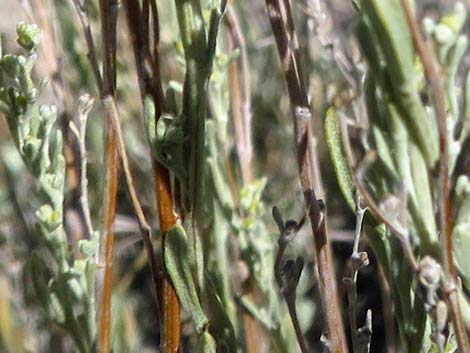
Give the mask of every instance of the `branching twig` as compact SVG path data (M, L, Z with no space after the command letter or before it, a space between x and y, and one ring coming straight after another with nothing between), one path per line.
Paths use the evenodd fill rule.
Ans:
M319 180L319 175L313 175L311 148L312 148L310 125L311 114L307 95L304 86L304 79L300 67L298 46L291 14L289 2L284 0L284 11L281 10L280 0L266 0L267 10L276 42L279 55L287 83L294 122L294 130L300 179L312 227L319 278L319 284L323 311L325 318L328 335L333 353L348 352L344 331L341 312L338 300L331 246L326 230L325 212L322 201L316 199L314 187L315 176ZM283 13L287 14L287 19L283 19Z
M445 276L445 290L453 324L460 350L464 353L470 353L470 348L469 341L462 317L458 300L457 291L457 276L455 266L453 259L452 238L452 214L450 198L449 157L449 149L447 123L447 116L444 87L439 65L428 42L423 37L420 31L418 24L408 1L400 0L412 34L414 45L422 63L426 79L429 85L434 105L439 133L439 149L440 153L438 165L439 166L438 183L438 201L439 219L440 239L442 254L442 260Z
M276 255L274 269L275 278L278 286L286 302L297 339L302 353L310 353L299 323L296 310L296 290L303 267L303 260L300 256L296 261L289 260L283 265L282 261L284 253L288 244L303 225L306 217L305 215L299 223L291 219L284 223L283 219L277 207L274 207L272 211L273 217L278 226L280 234L278 241L278 251Z

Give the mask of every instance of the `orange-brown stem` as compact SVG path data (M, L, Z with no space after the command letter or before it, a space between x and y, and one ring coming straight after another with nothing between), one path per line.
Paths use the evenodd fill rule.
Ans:
M131 39L133 47L142 99L148 95L152 96L155 104L155 120L162 115L164 105L162 88L160 79L159 56L159 35L158 10L155 0L144 1L141 8L138 2L125 0L124 5ZM161 317L162 353L175 353L180 351L181 339L180 304L174 288L165 270L163 263L166 235L168 231L176 222L175 207L170 180L169 171L154 160L153 164L156 192L156 200L162 237L162 256L160 262L160 267L158 295ZM150 46L149 28L153 28L153 45ZM153 57L149 48L153 47ZM152 20L152 27L148 22Z
M103 236L104 244L99 244L105 247L99 252L103 255L99 258L105 263L99 263L98 266L104 266L104 279L102 283L103 286L100 300L101 300L100 310L98 346L99 353L107 353L111 351L110 342L111 311L112 277L114 238L114 234L112 229L115 216L116 208L118 181L118 169L119 163L116 145L116 137L114 129L112 128L111 117L107 114L106 120L107 124L105 154L106 161L105 162L106 169L105 174L106 182L104 198L104 232Z
M175 353L180 351L181 332L180 313L180 304L174 288L166 272L163 267L161 294L160 293L163 325L161 345L162 343L162 352L167 353ZM176 224L176 217L174 211L170 179L168 170L166 169L157 162L154 162L154 170L156 189L156 197L161 231L163 235L162 240L163 257L165 250L165 243L168 230Z

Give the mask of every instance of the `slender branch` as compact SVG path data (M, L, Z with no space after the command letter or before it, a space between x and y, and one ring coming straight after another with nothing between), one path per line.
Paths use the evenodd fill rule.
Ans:
M457 294L457 276L455 266L453 259L452 240L452 213L450 197L449 158L449 149L447 123L447 116L444 87L439 65L428 42L424 39L420 31L418 24L408 1L400 0L413 38L414 45L422 63L426 79L429 85L433 100L433 104L435 109L439 133L439 144L440 156L438 164L439 168L438 191L439 224L442 259L445 276L445 289L447 296L447 302L449 306L451 317L459 346L462 353L470 353L470 348L469 341L463 320Z
M331 245L326 231L325 210L322 202L316 199L314 187L315 174L313 175L311 148L312 148L310 122L311 113L300 66L297 42L289 4L285 1L284 11L281 11L281 5L279 0L266 0L267 12L270 20L282 66L284 71L290 99L294 125L295 142L297 147L299 174L305 200L309 213L314 239L316 260L318 268L319 282L322 306L328 334L329 344L333 353L346 352L348 351L338 299ZM287 20L283 19L283 13L287 13Z
M159 59L159 33L158 10L155 0L150 0L152 15L154 36L153 51L153 60L149 60L150 54L146 48L150 47L149 43L144 42L147 38L142 31L148 25L145 24L146 18L136 1L124 0L129 31L133 47L142 102L146 96L151 96L155 104L155 123L163 113L164 105L164 100L160 74ZM174 353L180 351L181 339L180 304L174 288L162 264L160 264L161 270L161 288L158 294L161 308L161 350L165 353ZM153 157L153 166L156 191L156 200L159 217L160 229L163 235L162 240L162 248L164 253L165 247L166 235L169 229L176 224L176 219L169 172Z
M113 199L113 204L105 204L106 216L105 221L106 231L103 235L105 240L104 259L105 263L103 289L101 296L101 304L99 317L98 344L98 350L102 353L107 353L111 351L110 333L111 327L111 306L112 284L114 239L114 235L111 228L114 222L116 207L118 172L119 159L117 145L117 134L114 124L118 115L114 100L116 89L116 69L115 65L116 57L116 34L117 8L118 4L112 0L100 0L100 11L102 38L103 54L103 79L100 94L106 118L106 129L107 131L106 142L107 147L105 151L107 162L105 165L107 177L106 183L110 185L117 185L112 188L106 188L105 199ZM97 83L101 82L97 77ZM102 241L99 246L103 246ZM94 51L89 48L90 52Z
M246 158L245 148L246 150L245 132L244 130L241 112L241 101L238 63L235 59L229 66L229 79L230 95L232 120L235 138L235 145L237 152L240 169L240 172L243 184L246 184L252 178L251 173L251 169L249 166L250 161ZM226 21L228 30L226 33L226 39L227 51L232 54L235 49L233 29L230 26L228 20Z
M100 247L98 264L104 266L104 278L102 284L99 309L98 350L101 353L107 353L111 352L110 334L111 326L111 306L112 284L113 251L114 247L114 237L113 226L116 209L118 184L119 164L117 149L117 139L115 131L112 127L113 115L118 114L113 108L103 101L105 105L106 126L105 167L105 179L106 181L104 193L104 226Z
M300 349L302 353L310 353L310 350L308 348L305 338L302 333L301 329L296 310L295 300L286 300L287 305L288 309L297 339L299 343Z
M103 260L105 268L100 310L98 346L100 352L110 352L111 301L112 285L112 268L114 241L114 236L112 229L115 215L119 156L122 163L125 174L127 186L135 212L137 216L149 257L152 273L156 273L153 257L153 248L150 241L150 228L145 219L133 185L124 144L118 118L118 114L114 99L116 87L116 31L118 3L112 0L104 0L100 1L101 24L103 36L103 79L100 74L96 52L86 11L84 5L74 0L75 5L81 21L89 52L88 56L91 63L100 94L106 117L106 177L105 198L105 228L103 236L105 241L104 248L100 250L100 264ZM104 243L100 242L101 248ZM154 275L155 284L157 283Z
M243 184L244 185L252 181L252 166L251 166L253 151L251 132L251 98L250 79L247 55L245 41L233 5L229 5L225 19L225 23L227 28L226 39L227 51L232 54L236 48L240 50L241 66L236 59L230 64L229 71L230 92L232 119L235 136L235 141ZM241 73L242 80L240 83L239 72Z
M231 5L228 7L227 14L230 18L232 22L232 27L240 49L241 54L240 59L241 83L242 103L241 107L244 125L246 149L246 158L251 161L253 153L252 130L251 94L251 78L248 55L244 35L239 22L238 16Z
M118 118L118 114L112 116L112 126L116 133L118 154L119 154L121 164L125 178L127 190L129 194L134 213L136 215L140 230L143 240L150 266L152 277L154 283L156 294L160 292L157 261L156 261L154 249L151 241L152 235L151 227L148 223L144 213L137 193L134 186L133 178L131 173L128 159L121 127ZM114 106L113 110L117 112L115 105L115 100L108 96L103 100L105 105L112 105Z
M226 44L228 53L232 54L237 48L240 52L240 56L241 60L233 60L229 67L229 87L233 129L234 129L235 141L241 177L243 187L253 181L252 163L253 150L251 132L251 97L248 61L245 43L242 31L239 24L236 12L232 4L229 4L224 22L227 28L226 35ZM245 341L247 353L255 353L259 344L259 328L254 318L246 312L242 312L243 317L245 336ZM252 278L248 278L244 283L245 295L249 298L253 298L253 291Z
M85 4L85 2L81 3L80 0L73 0L82 28L84 35L88 51L87 56L92 68L92 69L97 85L99 93L103 92L103 86L102 79L99 67L98 58L96 52L96 48L90 26L88 15Z

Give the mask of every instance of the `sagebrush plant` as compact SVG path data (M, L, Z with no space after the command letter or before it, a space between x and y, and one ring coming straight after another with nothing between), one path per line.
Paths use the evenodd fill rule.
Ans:
M11 136L1 142L0 157L2 164L0 226L0 281L6 292L0 299L0 350L7 352L229 352L388 352L469 352L470 310L470 181L469 177L470 79L467 66L466 6L458 1L451 8L404 0L356 0L340 6L321 0L266 0L265 4L210 0L140 1L88 0L28 1L22 7L37 24L18 23L15 48L0 53L0 108ZM348 28L334 17L348 12Z
M77 351L86 352L91 351L95 334L94 279L95 262L94 255L97 243L93 233L90 239L79 240L80 257L74 258L68 248L68 242L63 223L64 182L65 178L65 161L62 150L63 142L61 132L53 128L57 118L57 108L52 105L42 105L38 101L41 88L35 85L31 76L37 57L37 49L40 44L40 32L38 26L21 23L17 26L18 42L27 55L3 55L0 62L1 72L1 110L5 117L20 155L35 180L40 203L35 213L37 220L35 231L36 239L42 247L33 251L28 258L27 265L30 270L37 298L50 320L67 331L72 338ZM80 109L85 116L89 110L84 101Z

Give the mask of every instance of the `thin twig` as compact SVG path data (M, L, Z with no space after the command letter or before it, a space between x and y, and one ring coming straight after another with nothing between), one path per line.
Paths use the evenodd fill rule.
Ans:
M80 124L78 129L72 119L69 123L69 128L75 136L79 144L80 162L80 173L79 198L81 213L83 214L87 237L90 238L93 232L90 210L88 199L88 190L87 167L86 136L86 128L88 113L94 101L89 95L82 95L79 99L78 116L79 124Z
M367 266L368 262L367 253L359 253L359 244L364 216L367 208L362 208L360 200L357 203L355 236L354 240L352 253L349 260L350 276L344 279L347 285L348 297L348 313L351 333L353 352L355 353L359 353L359 335L357 323L357 277L360 268Z
M299 343L300 349L302 353L310 353L310 350L308 348L305 338L302 333L296 310L295 300L287 300L286 298L286 302L291 319L297 339Z
M311 148L312 148L310 122L311 114L307 95L304 86L304 80L300 67L298 46L289 5L287 1L284 2L284 11L281 11L281 6L279 0L266 0L267 11L276 42L279 55L284 72L289 94L294 124L295 143L297 147L299 174L305 200L309 213L314 238L315 252L317 262L322 306L325 319L329 342L333 353L347 352L348 348L344 332L342 317L337 295L337 290L331 245L326 231L325 210L322 202L316 198L314 187L314 180L320 176L313 174ZM287 12L287 21L282 14Z
M409 2L405 0L400 0L413 38L414 45L421 61L427 82L429 85L433 100L439 132L439 147L440 153L438 165L439 166L438 193L439 227L442 259L445 276L445 290L452 320L459 347L462 353L470 353L470 346L466 330L464 324L457 294L457 276L455 266L453 259L452 238L452 212L450 198L449 157L449 146L448 141L447 118L444 87L439 65L430 45L424 38L421 33L417 22Z
M80 0L73 0L79 19L81 23L88 51L87 56L92 68L92 69L97 85L99 93L103 92L103 85L96 50L87 12L85 2L81 3Z
M356 187L359 193L363 198L365 203L377 219L385 225L399 240L403 250L405 258L414 273L418 272L418 263L414 255L411 243L410 244L408 229L399 224L395 221L389 219L375 202L372 196L365 186L365 175L366 171L370 165L377 157L374 151L369 151L357 167L354 177Z
M117 147L126 182L126 186L130 197L134 213L137 219L149 262L156 296L160 292L160 288L158 274L158 268L153 245L151 241L152 237L152 232L144 213L137 193L134 186L133 178L131 173L128 159L121 127L117 116L115 114L113 124L114 122L113 128L115 129L117 137ZM115 103L113 98L109 103L114 105ZM157 306L157 315L158 313L158 304Z
M370 151L358 162L353 175L353 181L358 193L362 197L365 204L379 221L383 223L398 239L403 249L405 258L414 273L418 271L418 263L414 255L412 247L409 238L408 230L401 225L392 220L386 215L384 213L376 203L365 185L365 175L370 165L377 159L377 155L375 151ZM352 152L351 142L348 135L345 121L346 117L343 115L340 120L342 141L345 150L350 152L346 154L346 158L350 166L355 166L354 162L356 159Z
M115 130L117 139L117 148L125 178L127 190L129 194L134 213L137 219L144 243L150 266L152 277L157 295L160 290L158 276L158 269L153 246L151 241L152 235L151 227L148 223L144 213L137 193L134 186L133 178L131 173L128 159L121 127L118 118L118 114L112 116L113 122L113 129ZM103 104L106 106L111 105L115 105L115 101L109 95L103 99ZM110 108L117 112L116 108Z

